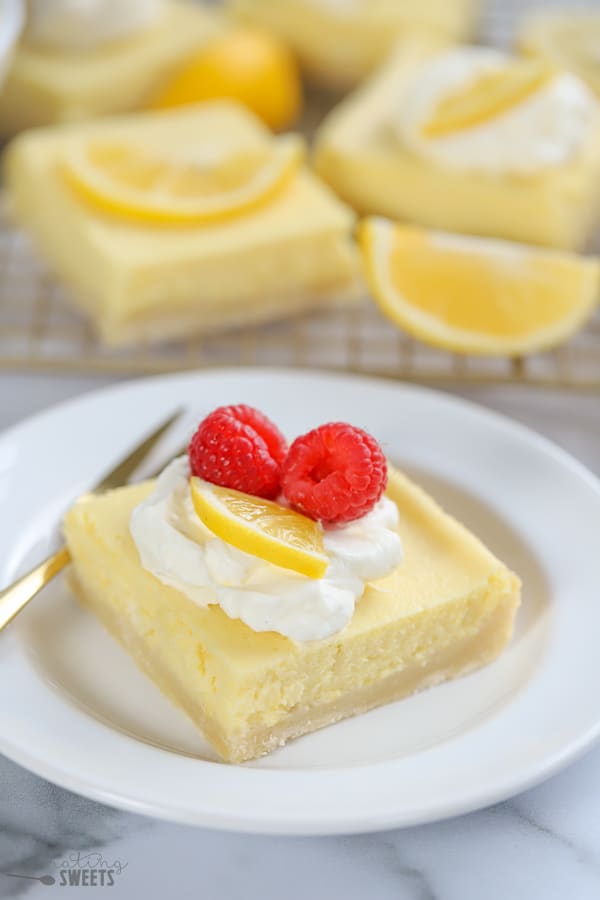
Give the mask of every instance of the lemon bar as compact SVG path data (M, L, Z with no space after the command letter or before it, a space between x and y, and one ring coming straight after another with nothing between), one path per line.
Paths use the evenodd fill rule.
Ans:
M73 303L89 314L102 340L112 344L129 344L144 340L162 340L284 316L314 306L358 296L357 255L351 237L355 216L309 170L300 165L274 195L223 220L195 223L145 221L107 210L76 189L62 170L66 160L90 146L147 147L161 159L183 160L184 168L197 157L202 176L203 156L226 146L235 148L235 153L269 154L278 142L252 114L236 104L217 102L171 111L133 115L127 118L43 129L19 136L8 151L6 173L16 217L31 235L48 263L70 289ZM180 184L172 199L175 207L187 200ZM151 194L140 191L140 204Z
M523 53L545 58L576 73L600 98L600 70L598 64L600 60L600 12L591 10L579 10L541 9L531 13L522 20L518 29L517 42L518 49Z
M325 640L298 643L274 632L255 632L239 620L228 618L219 606L200 607L177 590L164 585L142 567L128 527L132 511L153 490L153 483L126 487L103 496L82 498L65 517L65 534L73 560L73 585L82 604L93 612L160 689L192 718L224 760L239 762L263 755L290 739L469 672L495 659L510 638L520 597L520 581L472 535L404 475L392 471L387 495L399 506L404 559L388 577L368 585L348 626Z
M42 47L24 40L15 55L0 97L0 136L9 137L24 129L48 124L77 121L136 109L150 99L179 68L184 60L222 32L224 26L216 13L195 4L173 0L158 21L129 36L80 52Z
M455 231L565 249L579 249L586 242L600 214L600 126L595 98L574 75L547 70L548 77L561 78L557 96L550 94L549 80L536 92L534 79L526 89L514 79L523 76L514 59L489 48L450 48L441 41L426 38L398 47L384 68L365 85L339 105L325 121L317 137L315 169L345 201L362 214L375 214L444 231ZM478 95L465 96L462 111L480 117L469 131L465 120L455 122L456 130L444 140L424 133L425 122L415 127L410 141L405 130L417 103L424 109L433 104L432 84L439 93L448 82L447 94L436 98L443 111L446 99L459 99L465 81L455 84L474 53L474 72L481 75L506 68L509 81L505 93L499 79L489 91L483 76ZM562 108L575 97L575 108ZM450 116L436 126L449 126ZM558 149L551 144L557 132Z
M392 47L395 40L416 28L429 30L455 40L468 39L474 28L480 0L340 0L266 0L230 0L231 9L242 19L274 30L295 49L305 71L309 77L331 89L343 89L353 86L379 64Z

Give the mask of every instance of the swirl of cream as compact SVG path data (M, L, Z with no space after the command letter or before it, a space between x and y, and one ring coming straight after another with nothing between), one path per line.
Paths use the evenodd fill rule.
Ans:
M351 620L356 602L363 594L366 582L387 576L402 559L402 547L398 531L398 510L393 502L384 497L371 512L358 521L324 531L324 546L329 559L328 569L321 579L312 579L254 557L230 545L213 534L202 523L194 510L189 487L190 470L187 459L183 456L170 464L159 477L154 490L131 514L130 529L142 566L162 582L175 588L199 605L218 604L230 618L239 618L255 631L274 631L298 641L323 639L341 630Z

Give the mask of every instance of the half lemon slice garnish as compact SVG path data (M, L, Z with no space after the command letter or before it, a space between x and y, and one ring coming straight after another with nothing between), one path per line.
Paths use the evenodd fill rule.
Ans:
M192 477L190 482L192 499L196 512L206 527L218 537L236 548L273 564L315 579L323 577L328 567L329 561L324 549L322 528L317 522L299 513L271 501L209 483L197 477Z
M519 355L554 346L572 335L591 314L598 301L599 267L595 261L562 252L538 249L504 241L427 231L416 227L398 225L382 219L370 219L363 225L360 236L368 279L374 296L383 312L407 332L427 343L456 352L489 355Z
M264 146L239 150L210 145L188 146L183 151L162 149L155 151L138 143L124 141L94 140L71 146L63 160L63 170L68 180L87 201L109 212L143 221L173 223L208 223L233 218L267 202L288 184L304 158L304 142L300 136L288 135L271 141Z
M513 109L542 88L557 75L557 67L543 60L527 59L513 62L483 74L467 84L449 93L435 108L431 117L422 125L422 135L427 138L440 138L447 137L457 132L482 125Z

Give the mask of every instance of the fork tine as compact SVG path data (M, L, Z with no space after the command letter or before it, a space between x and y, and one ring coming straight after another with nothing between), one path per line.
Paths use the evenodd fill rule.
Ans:
M165 421L140 443L93 487L93 492L100 492L113 489L125 484L133 473L171 426L182 414L183 409L178 409Z

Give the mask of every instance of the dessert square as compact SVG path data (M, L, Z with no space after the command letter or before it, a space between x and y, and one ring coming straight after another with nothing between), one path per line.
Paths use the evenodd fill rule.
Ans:
M29 42L26 36L16 52L0 96L0 136L9 137L24 129L63 122L70 122L134 110L147 102L178 69L187 56L195 53L223 30L223 24L217 14L197 4L172 0L158 20L131 35L79 52L73 50L43 47Z
M256 632L238 619L229 618L218 605L202 607L143 568L130 532L131 512L152 493L153 483L126 487L100 497L83 497L65 517L65 534L73 560L73 586L83 605L94 613L142 669L174 703L186 712L225 760L238 763L267 753L290 739L477 669L496 657L510 638L520 595L520 581L471 534L402 473L391 471L387 495L397 505L404 556L399 566L387 576L368 584L348 625L326 639L297 642L272 631Z
M351 237L355 217L316 176L299 164L277 190L223 220L195 222L139 220L104 207L73 186L63 171L66 159L90 146L105 147L141 146L159 158L179 160L201 178L213 152L268 154L280 145L251 113L234 104L217 102L165 112L138 114L127 118L43 129L19 136L8 152L6 174L16 218L32 236L45 260L69 288L72 302L89 315L102 340L113 345L172 338L285 316L310 307L350 299L357 291L357 256ZM175 184L174 202L187 203L185 191ZM140 202L152 194L141 189Z
M328 116L317 137L315 169L345 201L362 214L375 214L444 231L455 231L565 249L577 249L585 244L600 214L600 129L597 100L575 76L552 69L527 71L522 67L539 65L533 61L517 60L490 48L448 48L443 42L427 38L399 46L383 69ZM421 130L435 109L441 109L434 131L424 134ZM454 101L455 123L443 109ZM478 88L467 94L477 78L481 78Z
M454 40L468 39L474 28L479 5L478 0L372 0L349 0L341 3L335 0L270 0L229 0L229 4L240 19L274 30L294 48L307 75L319 83L333 89L343 89L353 86L379 64L392 47L395 40L417 29L430 30Z

